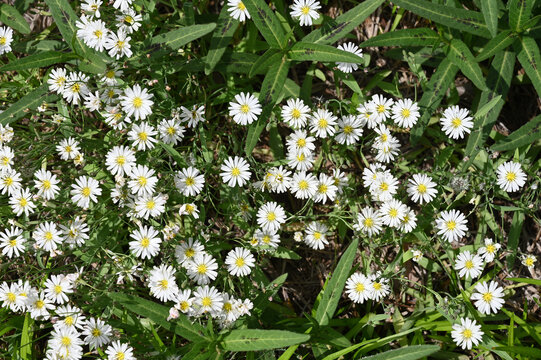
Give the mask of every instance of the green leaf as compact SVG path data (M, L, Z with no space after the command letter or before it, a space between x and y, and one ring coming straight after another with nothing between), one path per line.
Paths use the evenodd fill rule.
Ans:
M474 129L468 137L468 141L465 151L465 155L471 158L480 150L497 120L505 101L504 100L509 90L513 73L515 61L515 56L513 52L509 51L503 51L496 54L492 63L487 78L487 90L482 92L479 104L482 108L477 113L474 122Z
M245 143L245 147L244 148L246 155L250 156L258 141L263 130L266 126L273 107L273 105L269 104L263 108L261 115L257 121L249 125L247 136Z
M39 68L49 66L55 64L64 62L67 60L72 59L78 57L73 53L65 53L54 51L45 51L39 53L21 58L11 62L5 65L0 67L0 71L17 71L35 68Z
M297 260L301 259L301 256L296 253L292 250L279 246L272 254L273 257L278 258L293 260Z
M0 22L1 22L10 27L21 33L26 34L30 34L30 28L28 24L24 18L15 7L4 3L5 4L0 5Z
M279 50L275 49L268 49L264 54L258 57L251 67L247 77L252 77L257 74L266 73L270 66L280 61L283 55Z
M442 5L424 0L393 0L393 3L423 17L446 26L486 38L491 38L491 35L485 22L484 17L481 13L474 11Z
M193 342L208 342L209 340L204 334L204 328L197 323L192 323L184 314L179 314L178 318L171 321L166 321L169 314L169 308L158 303L135 296L117 292L107 294L112 300L117 302L123 307L137 315L145 317L151 320L165 329Z
M514 150L525 145L532 144L536 141L541 138L541 115L539 115L505 138L495 143L491 148L492 150L497 151L501 151Z
M473 56L473 55L465 43L458 39L452 39L449 44L449 50L448 54L449 58L456 66L460 68L461 72L476 85L476 87L482 90L486 89L486 86L482 71L480 67Z
M32 347L33 329L32 331L34 320L31 318L29 313L26 313L22 330L21 335L20 345L19 352L20 359L28 360L32 359Z
M360 47L393 46L398 46L402 47L407 46L425 46L432 47L436 45L440 42L440 36L432 30L428 28L415 28L413 29L406 29L398 30L377 35L377 36L370 38L359 45Z
M538 96L541 96L541 69L539 68L541 65L541 57L539 48L537 44L536 40L530 37L521 37L521 44L522 48L518 54L517 57L531 81L537 92Z
M531 347L519 346L499 346L494 349L496 350L500 350L515 354L517 354L525 356L525 358L534 359L540 359L541 357L541 349Z
M476 58L476 62L482 61L491 57L500 51L506 48L514 42L518 35L510 30L506 30L501 32L488 42L479 53Z
M334 271L330 280L322 293L320 302L317 308L315 318L320 325L327 325L332 318L337 307L350 271L356 252L359 240L356 237L343 254Z
M322 359L323 360L334 360L339 358L346 354L351 352L363 345L363 343L360 343L353 345L341 350L331 354Z
M176 149L173 148L170 144L166 144L162 142L158 142L165 151L176 161L178 167L179 166L183 166L187 165L185 160Z
M356 6L345 13L339 16L334 20L324 23L322 26L305 36L302 41L307 43L330 44L334 43L342 39L360 24L380 6L385 0L366 0Z
M77 29L75 23L79 18L76 14L67 0L45 0L45 2L49 7L51 13L55 21L54 22L60 31L65 41L77 54L83 56L88 52L86 47L80 39L76 35Z
M507 262L508 268L513 268L517 254L517 250L519 243L521 233L525 218L525 213L518 211L514 213L509 234L508 239L507 248L510 253L507 258Z
M512 30L518 33L522 31L525 23L531 18L532 11L534 0L512 0L508 3L509 5L509 25Z
M232 39L235 32L238 27L239 21L230 16L227 6L223 6L218 18L216 27L213 32L208 53L205 60L205 74L207 75L211 73L222 57Z
M541 286L541 279L522 278L508 278L505 280L521 283L525 283L538 286Z
M417 360L435 353L439 351L440 347L437 345L415 345L387 351L371 356L362 358L365 360Z
M440 64L431 78L427 86L427 90L423 95L418 104L423 113L417 124L411 129L411 143L416 144L422 136L431 116L439 105L447 90L454 80L455 76L458 71L458 67L452 63L449 59L445 58Z
M39 106L44 102L53 102L58 98L56 94L52 94L48 93L48 85L46 82L26 95L13 104L6 110L0 114L0 124L5 125L13 122L21 118L27 113L27 109L33 110Z
M363 58L352 53L338 49L333 46L313 43L308 43L300 41L294 44L288 53L289 59L297 61L309 61L332 62L336 62L359 63L363 62Z
M102 57L95 53L88 52L83 59L79 61L78 66L79 64L79 70L89 73L98 74L102 74L106 72L107 66Z
M496 37L498 29L498 15L499 11L498 6L498 0L481 0L481 7L485 22L492 36L492 37Z
M289 331L279 330L242 329L240 330L232 330L223 337L221 344L225 350L232 351L258 351L285 347L309 341L310 337L308 334L302 334Z
M242 0L256 26L271 48L279 48L284 49L287 42L287 38L283 28L282 27L280 21L274 13L263 0Z
M259 99L262 105L265 106L269 104L273 105L277 102L281 92L284 83L288 73L290 62L284 57L280 61L273 64L268 71L262 83L260 92Z
M157 49L161 47L167 47L176 50L190 42L199 38L209 33L216 28L216 23L208 23L206 24L202 24L183 27L165 33L154 36L151 40L151 45L153 49Z

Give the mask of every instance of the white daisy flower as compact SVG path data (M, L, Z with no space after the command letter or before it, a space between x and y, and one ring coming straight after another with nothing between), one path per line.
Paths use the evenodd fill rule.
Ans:
M277 248L280 243L280 239L279 235L276 231L270 230L266 230L258 229L255 233L251 243L254 246L269 246L272 248Z
M306 171L310 169L313 165L315 159L312 153L303 152L297 151L290 151L287 156L288 166L294 169L301 171Z
M228 186L233 187L237 186L242 187L250 178L251 174L249 170L249 164L242 158L236 156L234 157L229 157L220 168L222 172L219 174L222 178L223 182L228 184Z
M120 102L127 117L134 116L135 120L144 120L149 115L153 113L151 107L154 102L150 100L153 96L153 94L148 93L146 89L140 87L140 85L136 84L131 88L127 87L124 91L124 95L120 97Z
M449 242L457 241L463 237L468 229L466 225L467 221L466 217L460 212L456 210L442 211L440 215L436 221L436 225L439 230L437 235L441 235Z
M57 320L53 325L54 329L69 328L73 329L77 331L85 326L86 322L86 318L80 309L74 306L68 304L66 305L58 306L55 311L58 316L62 318Z
M497 183L504 191L509 192L515 192L519 190L523 187L526 181L526 175L522 169L520 163L510 161L502 164L496 170L498 178L497 179Z
M408 184L407 191L413 201L422 205L424 203L429 203L434 199L438 192L436 188L436 183L432 182L432 178L424 174L413 174L411 179L409 179Z
M205 182L204 175L200 174L199 170L193 167L189 167L181 170L177 172L174 179L176 188L185 196L194 196L200 193L203 187Z
M280 226L284 223L286 219L285 212L282 206L274 202L268 202L261 206L257 213L257 222L262 229L270 231L275 231L279 230Z
M271 192L281 193L285 192L289 189L291 181L291 176L290 178L291 172L288 170L284 169L282 165L278 166L280 167L275 167L271 168L268 172L268 176L266 178L268 187Z
M240 22L244 22L246 19L250 19L251 18L246 7L242 1L243 0L228 0L227 4L228 8L228 10L227 10L233 18L240 21Z
M394 105L394 101L392 99L388 99L381 95L375 94L371 99L368 105L369 109L370 109L375 122L380 123L388 119L391 115L392 106Z
M471 320L468 318L460 318L461 324L457 324L453 325L451 334L454 342L463 349L471 350L473 345L478 345L482 341L482 337L484 333L481 329L481 326L477 324L475 320Z
M7 308L14 312L20 311L20 303L18 300L19 287L14 281L10 284L4 281L0 286L0 301L2 301L2 307Z
M372 284L370 279L363 274L357 272L351 275L348 279L346 283L346 293L351 300L355 303L363 303L370 298L370 293L372 288Z
M369 292L369 296L371 300L379 301L389 294L390 292L389 280L383 277L382 278L378 272L377 274L368 276L371 281L371 286Z
M340 195L341 194L343 193L343 189L348 186L348 175L342 172L341 171L340 169L336 168L337 169L333 169L333 172L332 177L334 181L334 185L337 186L337 191Z
M204 314L208 313L213 316L219 314L222 308L223 304L223 296L214 286L210 287L206 284L205 286L199 287L194 291L194 297L193 299L194 307L200 314Z
M86 35L83 40L87 46L100 52L104 50L107 37L110 31L106 27L106 23L100 20L96 20L90 22L87 28Z
M143 259L149 258L149 259L157 255L160 249L160 245L162 241L159 236L159 232L151 226L142 225L131 233L130 236L134 241L129 242L130 250L134 255Z
M495 256L501 247L501 244L492 242L494 240L490 238L485 238L484 241L484 246L478 249L478 255L481 256L486 263L492 262L494 260Z
M318 108L316 112L312 113L310 120L310 131L314 133L316 137L323 138L332 137L336 131L335 128L337 117L330 112L326 110Z
M184 138L185 127L183 126L175 119L167 120L165 119L159 124L158 129L162 142L166 144L170 144L175 145L179 142Z
M58 94L63 94L66 82L67 82L67 77L66 72L67 72L65 68L60 68L56 69L53 69L49 75L47 82L49 85L49 90L52 91L56 92Z
M38 179L34 180L35 186L38 190L37 196L41 196L47 200L54 199L58 193L60 189L57 185L60 181L51 172L47 170L40 169L33 175Z
M60 230L58 230L56 225L52 222L45 222L38 225L37 229L32 233L32 237L36 242L36 246L41 249L45 251L51 252L57 249L62 242L62 238Z
M19 216L24 212L27 217L30 213L34 213L36 206L32 200L32 195L28 188L23 189L21 188L13 193L9 199L9 203L14 213Z
M10 229L5 229L5 231L0 233L0 247L2 250L2 255L8 256L11 260L12 256L18 257L21 254L25 252L25 247L26 239L22 235L23 231L19 228L12 225Z
M11 169L11 166L14 165L13 158L14 160L15 155L13 150L8 146L0 146L0 173L4 172Z
M105 47L108 51L109 56L116 58L117 60L124 56L128 58L132 56L131 46L129 42L132 39L126 33L123 29L118 29L117 33L110 31L105 41Z
M62 160L73 160L76 156L76 155L80 153L79 142L74 139L71 137L67 138L69 139L63 139L60 143L60 144L56 146L56 150L57 150Z
M243 125L247 125L257 120L262 111L259 101L256 97L249 93L242 93L235 95L235 101L231 101L229 104L229 114L237 124Z
M181 291L177 294L176 303L174 307L178 310L185 314L189 313L194 310L192 306L193 304L192 292L190 289L186 289Z
M460 271L458 276L462 277L474 279L481 275L483 270L483 260L480 256L471 254L470 251L464 251L458 255L457 260L456 258L454 269Z
M379 210L382 217L382 222L386 225L392 227L399 228L401 223L404 219L406 215L407 211L407 206L398 200L394 199L390 199L382 204L381 209Z
M137 14L131 7L121 12L121 14L117 15L115 19L117 23L118 29L123 31L127 34L131 34L137 31L140 27L143 19L141 14Z
M366 125L370 129L375 128L381 124L381 119L373 113L374 109L370 102L361 104L357 107L357 111L360 112L358 116L363 126Z
M68 226L59 225L61 229L63 234L63 238L66 242L72 246L81 246L88 240L89 236L88 234L89 230L88 226L82 221L78 215L76 218L68 222Z
M6 26L2 26L4 27L0 27L0 55L4 54L5 53L11 52L12 48L11 49L11 44L13 40L13 30Z
M163 302L171 301L175 300L176 295L178 292L178 287L176 283L175 275L175 271L173 267L163 264L159 266L154 266L150 272L149 287L152 295L157 298Z
M321 8L319 1L313 0L295 0L291 6L292 10L290 14L292 18L299 18L300 22L300 26L311 26L313 21L319 18L319 13L316 11Z
M128 182L128 186L131 191L131 193L138 196L151 195L154 193L155 189L154 189L158 181L158 177L154 176L155 172L154 170L149 168L145 165L135 165L131 170L130 175L129 173L130 179Z
M521 263L529 269L529 270L533 270L534 267L536 262L537 262L537 258L534 255L530 254L524 254L523 256L522 254L522 259Z
M287 104L282 107L281 112L282 119L287 122L289 126L295 129L303 128L306 124L310 114L310 108L304 104L304 102L300 99L288 99ZM314 0L307 0L312 1Z
M377 163L373 163L363 169L363 187L370 189L375 185L378 178L378 174L383 173L387 173L391 175L389 170L387 170L384 164Z
M188 264L187 269L187 273L189 277L199 285L203 285L208 284L212 281L217 278L217 273L218 265L216 261L213 257L206 253L201 253L195 256L194 256L192 261Z
M366 234L371 237L372 235L376 235L380 233L382 229L383 221L379 210L368 207L364 207L356 216L356 221L353 225L353 228L356 230Z
M401 232L408 233L412 231L416 228L417 223L417 219L416 215L414 211L408 207L406 207L407 209L406 213L398 228Z
M192 203L186 203L188 204L183 204L179 209L178 213L180 216L185 215L190 215L197 219L199 218L199 211L198 206Z
M69 102L76 105L79 105L80 99L88 94L89 90L87 84L89 80L88 76L81 72L72 72L68 77L64 86L63 97Z
M183 242L179 245L176 246L175 251L175 256L178 262L183 266L187 263L193 261L194 256L204 253L205 250L203 245L199 241L192 238L189 238L187 241Z
M96 203L98 202L97 197L101 195L102 191L97 180L94 179L87 176L81 176L76 179L76 184L71 184L72 190L70 191L72 202L86 210L89 206L91 201Z
M88 345L92 349L96 348L100 348L104 345L108 344L112 336L112 329L110 325L106 324L103 320L94 318L89 318L81 334L84 338L84 343Z
M306 235L304 238L305 243L312 249L321 250L330 242L326 239L326 235L328 231L328 227L324 224L319 222L311 222L305 230Z
M99 0L85 0L81 5L81 10L85 12L89 15L93 17L100 18L101 16L99 9L103 1Z
M139 150L145 151L147 149L153 149L157 140L153 136L157 134L157 133L154 127L146 122L142 122L141 124L133 124L131 131L128 134L130 140L133 141L133 146L136 146L138 151Z
M44 285L45 289L45 295L51 300L58 304L62 304L67 303L69 299L67 295L73 293L72 283L66 279L63 275L51 275L49 279L48 278Z
M82 358L83 352L83 347L82 349L83 341L79 338L79 334L76 329L72 328L59 328L51 331L51 338L48 343L48 347L54 352L53 358L58 359L77 359Z
M304 171L293 174L291 182L291 192L296 198L301 199L309 199L314 197L317 191L318 187L318 182L317 178L313 175Z
M337 188L334 184L334 178L322 173L319 177L317 187L316 193L314 197L314 202L319 202L324 203L328 200L334 201L336 197Z
M396 102L392 108L392 118L395 123L399 126L403 128L410 128L414 126L417 122L420 116L419 111L418 105L410 99L401 99Z
M0 172L0 185L1 195L6 193L11 196L22 188L21 183L22 179L20 173L13 169L8 169Z
M105 352L109 360L137 360L133 354L133 348L128 345L117 340L111 343L107 348ZM116 0L115 3L122 1L120 0ZM121 2L127 2L124 0Z
M255 265L255 258L246 248L237 247L230 251L225 259L225 263L228 267L228 271L231 275L236 276L245 276L251 273L252 269Z
M384 202L391 200L393 196L397 193L399 182L390 172L386 171L387 172L375 172L375 181L372 182L369 190L375 201Z
M448 108L444 111L443 116L440 120L441 125L443 130L450 138L455 139L462 139L465 133L470 133L473 126L473 118L469 115L469 111L466 109L462 109L455 105Z
M363 132L361 121L357 116L348 115L338 120L338 125L339 129L335 139L339 144L352 145L357 143L359 139Z
M129 175L131 172L131 170L136 163L135 152L127 146L115 146L110 150L109 150L106 156L106 166L108 171L114 176L120 176Z
M97 111L97 112L101 111L102 107L102 95L98 92L100 91L96 91L95 93L90 92L85 96L84 97L84 107L90 111Z
M288 152L293 153L302 153L306 155L311 154L315 149L315 137L309 136L305 130L297 130L287 138L286 144L288 149Z
M492 311L495 315L504 304L503 296L504 296L503 288L499 286L495 281L491 281L488 285L487 282L482 282L478 283L475 287L476 293L472 294L471 300L475 301L475 305L478 310L483 314L489 315Z
M351 42L350 42L337 46L338 49L349 52L358 56L359 58L359 62L361 62L361 58L363 57L362 51L358 46ZM352 72L357 70L359 66L355 63L353 63L337 62L336 64L339 70L340 70L345 73L352 73Z
M393 161L399 153L400 144L398 140L393 136L389 136L388 141L383 143L377 141L373 143L373 148L377 150L377 153L375 159L376 161L381 162L387 163Z
M165 205L167 201L166 197L160 193L155 194L140 196L135 199L135 213L137 217L142 218L146 220L150 217L155 218L159 216L164 213L165 209Z
M50 317L50 312L56 308L52 300L45 296L45 294L42 290L39 294L37 291L29 293L26 301L27 307L27 311L30 312L30 317L35 320L48 320Z
M180 113L181 121L189 123L186 125L190 128L194 128L201 122L205 121L204 114L205 116L205 107L201 105L193 105L191 109L181 106L181 115Z

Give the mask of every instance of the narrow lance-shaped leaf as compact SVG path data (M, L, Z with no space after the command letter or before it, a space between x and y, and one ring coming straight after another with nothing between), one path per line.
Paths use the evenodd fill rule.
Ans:
M284 56L281 60L272 65L264 79L261 88L259 99L263 106L265 106L268 104L274 105L278 100L282 88L288 73L290 63Z
M268 350L277 348L281 348L301 343L308 341L311 337L307 334L302 334L289 331L279 330L242 329L240 330L232 330L224 336L221 342L222 347L226 350L233 351L253 351Z
M162 44L162 46L165 46L175 50L186 44L203 36L211 32L216 27L216 23L210 23L206 24L193 25L184 27L161 34L154 36L151 40L151 44L153 48L159 47L158 44Z
M498 24L498 0L481 0L481 6L483 15L488 29L493 37L497 36Z
M509 6L509 25L512 30L516 32L520 32L525 24L531 17L534 0L512 0L508 2Z
M295 43L287 54L291 60L302 61L338 62L355 63L359 63L363 62L362 58L352 53L338 49L329 45L310 43L300 42Z
M235 32L238 27L239 21L230 16L227 6L223 6L218 18L216 27L213 32L209 50L205 60L205 74L207 75L211 73L222 57L232 39Z
M192 323L184 314L179 314L179 317L173 321L166 321L169 314L169 309L163 305L135 296L122 293L114 292L107 295L112 299L128 310L136 314L147 318L166 329L188 340L195 342L207 342L209 339L203 334L204 328L197 323Z
M487 59L491 57L500 51L505 49L515 41L517 37L517 34L509 30L506 30L501 32L487 43L484 47L479 53L476 58L477 62Z
M315 318L320 325L327 325L332 318L337 307L354 260L359 240L355 239L341 257L331 278L324 290L316 312Z
M539 115L505 138L499 141L491 147L492 150L497 151L502 151L513 150L520 147L525 145L532 144L537 140L541 139L541 115Z
M61 63L66 61L78 57L73 53L64 53L56 51L45 51L40 53L24 57L0 67L0 71L17 71L35 68L39 68L49 66L54 64Z
M478 106L483 107L491 103L497 98L499 98L492 108L484 115L477 114L474 124L474 128L469 136L465 151L465 155L472 158L476 152L480 150L498 117L504 104L504 100L509 90L513 73L515 61L515 56L513 52L509 51L497 53L492 62L487 78L487 90L483 91Z
M409 346L383 352L372 356L364 357L363 360L415 360L423 358L435 353L439 351L440 347L437 345L416 345L412 346Z
M280 21L269 7L264 0L242 0L256 26L262 35L268 43L270 47L283 49L286 46L287 40L286 34L280 23Z
M6 25L12 28L21 33L26 34L30 34L30 28L28 24L24 18L15 7L7 4L0 4L0 21Z
M391 46L398 46L402 47L407 46L427 46L432 47L440 42L440 36L432 30L428 28L417 28L413 29L405 29L387 32L368 39L359 45L360 47Z
M411 143L416 144L422 136L431 116L439 105L449 87L452 83L458 70L457 66L453 64L450 60L446 58L441 62L436 71L432 76L427 86L427 90L423 95L418 104L423 112L423 114L411 131Z
M10 106L9 108L0 114L0 124L5 125L13 122L19 119L25 115L27 109L33 110L39 106L44 102L51 102L57 100L57 94L48 94L48 84L44 83L39 87L35 89Z
M541 57L539 48L537 44L536 40L530 37L521 37L521 49L518 53L517 57L531 81L537 92L538 96L541 96Z
M486 38L491 38L491 35L481 13L474 11L442 5L424 0L393 0L393 3L410 11L416 14L446 26L453 28Z
M465 43L458 39L452 39L449 45L449 53L448 51L449 58L455 65L459 67L463 74L476 85L477 88L484 90L486 86L481 68L475 60L471 52Z
M342 39L355 28L360 24L382 4L385 0L366 0L338 17L334 20L328 23L324 23L322 26L305 36L302 40L302 42L324 44L332 44Z
M82 56L87 53L87 49L81 40L76 36L77 30L75 23L78 19L78 17L67 0L45 0L45 1L49 8L57 26L65 40L76 53Z
M252 77L257 74L266 73L269 68L274 64L280 61L283 55L279 50L270 48L265 53L258 57L251 67L248 76Z

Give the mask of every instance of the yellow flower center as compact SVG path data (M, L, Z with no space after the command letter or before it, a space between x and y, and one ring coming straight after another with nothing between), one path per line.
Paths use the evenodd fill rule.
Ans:
M299 189L304 190L306 190L309 186L308 182L305 180L301 180L298 185Z
M394 209L390 209L389 214L390 217L394 218L398 216L398 210L393 208Z
M114 70L110 70L106 72L105 76L110 79L113 79L115 75L115 74Z
M8 301L12 303L16 301L16 295L13 293L11 292L7 294Z
M245 105L242 105L240 109L242 113L246 114L250 111L250 107L248 105L244 104ZM242 4L241 2L240 4Z
M470 339L472 336L473 335L471 330L470 329L466 329L464 330L463 330L462 334L465 339Z
M143 104L143 100L139 97L135 97L133 100L133 106L137 109L139 109Z
M418 192L422 194L426 193L427 189L426 185L422 184L419 184L417 188Z
M82 195L85 197L89 197L91 192L91 189L88 187L84 187L82 190Z
M99 337L101 335L101 331L98 329L96 328L92 330L92 336L97 337Z
M44 301L41 300L37 300L35 303L35 307L39 309L43 308L44 304L45 305Z
M244 11L246 8L242 1L237 4L237 8L241 11Z
M506 176L507 181L511 182L515 180L516 178L516 174L513 172L508 172Z
M116 159L116 163L121 166L125 164L126 160L127 159L123 156L118 156Z
M146 202L146 207L149 211L150 210L154 209L155 205L155 201L151 200L150 200Z
M492 293L490 292L486 292L488 293L484 293L482 297L485 302L491 302L491 301L493 297Z
M6 37L2 37L4 36L0 37L0 45L5 45L7 41Z
M267 215L267 220L270 221L274 221L276 218L276 214L273 212L269 212Z
M236 177L240 175L240 169L238 167L234 167L231 171L232 176L235 176Z
M28 206L27 205L28 203L26 199L25 198L21 198L19 201L19 205L22 207Z
M245 263L245 260L244 259L239 257L239 258L236 259L235 264L238 267L243 267Z
M380 105L377 106L377 112L379 113L383 113L385 110L385 106L380 104Z
M186 311L189 307L189 305L187 301L182 301L180 304L180 308L182 311Z
M11 247L15 247L17 245L17 241L15 239L11 239L13 240L9 240L11 241L9 242Z
M187 204L185 208L186 212L190 214L192 214L193 213L195 209L194 206L190 205L192 204Z
M4 156L3 158L2 156L2 161L3 165L7 165L10 161L10 159L8 157Z
M205 307L207 307L211 306L212 302L212 299L209 297L207 296L202 298L202 305Z
M403 109L401 112L402 117L404 118L408 118L410 115L411 114L409 109Z
M55 285L54 290L55 293L58 294L62 293L62 287L59 285Z
M76 84L73 84L71 88L72 92L77 93L81 92L80 91L80 84L78 83L74 83Z
M65 336L63 337L62 337L61 341L63 345L67 347L68 346L71 344L71 339L69 337Z
M345 125L343 132L346 134L351 134L353 131L353 127L349 125L347 125L346 127Z
M454 128L456 129L457 128L462 124L462 120L458 118L453 118L455 119L452 119L451 123L453 127Z
M318 191L319 193L324 194L327 192L328 188L326 185L322 184L320 186L319 184Z
M142 141L146 141L148 138L148 134L145 132L141 132L138 134L138 138Z
M51 187L51 182L48 180L44 180L42 183L42 187L45 189L50 189Z
M357 283L356 288L355 288L357 292L361 292L365 290L365 288L364 284L360 283Z
M70 326L73 325L74 321L73 317L72 316L68 316L64 321L66 325Z
M93 34L99 39L101 39L102 35L103 37L103 32L100 30L95 30Z
M327 120L322 118L323 119L320 119L318 123L318 127L323 129L327 127L328 126L328 122Z
M195 254L195 250L192 248L188 248L185 252L185 256L188 258L190 258L194 256Z
M448 221L447 220L446 225L448 230L454 230L456 227L456 222L452 220Z
M116 46L117 48L122 49L124 47L125 43L124 41L120 41L120 40L116 42Z
M534 259L532 257L528 257L527 259L526 257L525 263L527 267L532 267L534 264Z
M297 109L296 108L292 110L291 115L292 117L296 119L300 118L301 114L301 112Z
M45 239L49 241L52 240L53 236L54 235L50 232L46 232L44 238L45 236Z
M320 240L322 236L323 235L319 232L314 232L313 236L316 240Z
M379 282L373 282L373 288L378 291L381 290L382 286Z
M262 238L262 242L266 244L269 244L271 240L270 236L266 235Z
M13 180L11 177L8 177L4 179L4 181L5 185L9 187L10 186L12 185L14 181Z
M207 266L204 264L199 264L197 268L197 272L200 274L205 274L207 271Z
M144 237L141 241L141 246L145 248L149 247L150 241L148 237Z
M164 290L168 288L168 281L164 279L160 281L159 280L159 285L163 290L164 288Z
M310 10L311 9L307 6L305 6L301 8L301 10L302 14L307 15L309 14Z
M139 185L141 186L145 186L147 183L147 178L143 176L139 176L138 181Z
M231 312L233 308L231 303L229 302L225 302L223 306L223 310L226 312Z
M369 228L373 226L374 224L374 220L371 218L365 218L363 222L365 227Z
M382 142L386 142L388 139L388 138L387 134L383 133L380 135L380 138Z
M302 153L298 155L297 154L297 159L300 163L301 162L305 160L305 157L303 153Z
M302 138L301 138L299 139L298 139L296 143L298 147L302 147L301 148L306 146L306 140Z
M174 127L170 127L167 129L167 133L170 135L174 135L176 132L175 128Z
M185 180L186 187L187 186L191 186L195 184L195 180L191 177L187 177Z
M383 182L380 185L380 190L383 191L387 191L389 189L389 185L387 183Z
M134 20L131 16L127 15L124 17L124 21L130 24L131 24L135 21Z
M468 259L465 263L465 268L469 269L469 270L473 268L474 266L474 265L473 261L469 260Z
M491 254L495 252L496 251L496 247L495 246L491 244L492 245L487 245L486 247L486 251L487 253L491 253Z
M125 353L120 351L120 352L117 353L115 357L116 359L117 360L124 360L125 358Z

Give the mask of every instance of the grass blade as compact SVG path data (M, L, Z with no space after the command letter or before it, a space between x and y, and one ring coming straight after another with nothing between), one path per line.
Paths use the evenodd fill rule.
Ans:
M455 76L459 68L446 58L440 64L431 78L427 86L428 91L425 92L418 104L419 106L424 112L416 125L411 129L411 140L413 144L416 144L422 136L431 116L439 105L445 94L445 93L454 80Z
M395 0L393 3L410 11L416 14L446 26L463 31L486 38L492 37L485 22L484 17L481 13L474 11L442 5L424 0Z
M238 27L239 21L230 16L230 14L227 10L227 6L223 6L218 18L216 27L212 35L209 50L205 60L205 74L207 75L211 73L222 57L232 39L235 32Z
M256 26L271 48L279 48L284 49L287 42L287 38L279 20L275 14L263 0L244 0L243 2Z
M321 27L311 32L302 39L302 42L324 44L332 44L342 39L356 27L360 24L382 4L383 4L384 0L366 0L338 17L334 20L328 23L324 23Z
M157 303L134 296L122 293L114 292L112 293L108 293L108 295L112 300L117 302L123 307L136 314L147 318L166 329L188 340L195 342L206 342L210 340L204 335L204 328L200 325L196 323L192 323L185 315L179 313L179 317L173 321L166 321L170 311L167 307Z
M327 325L332 318L337 307L350 271L356 252L359 240L355 239L348 247L341 257L331 278L327 285L323 291L320 302L317 308L315 318L320 325Z
M233 330L226 334L222 340L222 345L225 350L234 351L255 351L275 349L303 343L310 339L310 335L281 330L240 329L242 330Z
M44 83L39 87L35 89L10 106L9 108L0 114L0 124L5 125L13 122L21 118L27 113L27 109L33 110L39 106L44 102L52 102L57 99L57 95L48 93L48 84Z
M370 38L359 45L360 47L387 46L427 46L431 47L437 45L440 41L440 36L432 30L428 28L416 28L412 29L408 29L398 30L381 34L374 37Z

